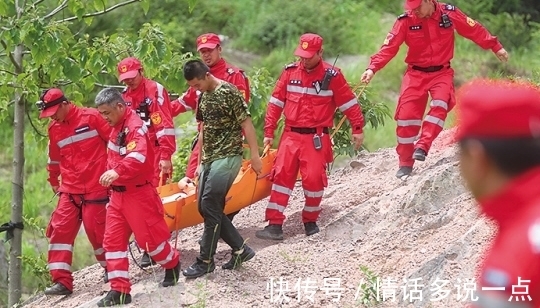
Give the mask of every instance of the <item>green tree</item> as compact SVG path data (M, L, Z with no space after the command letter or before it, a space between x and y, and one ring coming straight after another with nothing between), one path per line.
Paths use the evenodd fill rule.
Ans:
M165 86L179 87L183 84L178 71L188 55L180 55L181 45L165 37L159 28L147 24L143 25L136 35L129 33L104 34L98 37L91 37L78 31L83 23L91 25L95 18L127 5L139 7L144 12L148 11L150 1L144 0L109 1L105 0L63 0L55 5L48 1L3 0L0 4L0 44L3 48L3 52L0 56L0 97L4 98L0 103L0 119L5 121L13 108L13 146L12 203L11 222L22 223L25 151L24 146L25 114L29 119L36 118L37 110L29 103L37 100L42 89L53 87L61 87L72 101L79 104L92 99L86 99L94 92L96 88L115 80L117 62L122 58L129 55L137 56L143 61L146 75L162 80ZM17 304L21 297L21 261L22 229L15 229L9 255L9 278L8 307ZM44 130L43 125L37 124L37 130Z

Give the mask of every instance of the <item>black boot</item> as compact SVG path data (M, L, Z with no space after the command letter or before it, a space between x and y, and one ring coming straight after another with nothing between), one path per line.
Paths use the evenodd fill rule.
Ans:
M69 295L73 293L72 291L62 284L57 282L58 283L54 283L52 286L45 289L44 292L45 295Z
M248 246L246 245L245 244L241 253L238 252L240 251L233 252L230 260L222 266L222 269L237 269L242 263L250 260L254 257L256 253Z
M175 286L177 282L179 277L180 269L181 265L180 260L177 265L174 268L165 270L165 276L163 282L160 284L164 287Z
M305 233L308 236L310 236L319 232L320 231L319 228L315 222L306 222L308 223L304 223Z
M108 276L108 272L106 268L105 267L104 276L103 280L104 278L104 283L108 283L109 281Z
M262 239L279 240L283 240L283 236L282 225L270 224L267 226L262 230L260 230L256 231L256 237Z
M130 294L122 293L114 290L110 290L104 298L97 302L97 306L100 307L108 307L118 305L128 304L132 302L131 296Z
M154 260L150 257L146 251L145 251L142 256L140 261L141 267L145 268L156 264Z
M207 263L198 258L197 258L195 263L182 271L183 275L187 278L195 278L200 277L215 270L215 264L213 260L209 263Z
M416 148L413 154L413 159L417 160L418 161L425 161L427 154L423 149L419 148Z
M402 177L410 175L412 172L413 167L403 166L401 167L400 167L396 174L396 177L401 179Z

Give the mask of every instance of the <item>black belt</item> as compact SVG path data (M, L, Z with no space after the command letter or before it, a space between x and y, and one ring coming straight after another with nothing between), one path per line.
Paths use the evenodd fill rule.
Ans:
M317 128L313 128L295 127L290 127L291 131L294 132L302 134L313 134L317 133ZM324 127L322 130L322 132L328 134L329 132L329 131L328 127Z
M127 186L121 186L111 185L111 189L116 192L126 192L127 190ZM137 188L142 187L149 184L149 182L146 182L148 183L137 185L134 186ZM133 187L132 185L131 187Z
M424 72L435 72L439 71L445 67L444 65L439 65L441 66L432 66L426 67L412 66L412 69Z

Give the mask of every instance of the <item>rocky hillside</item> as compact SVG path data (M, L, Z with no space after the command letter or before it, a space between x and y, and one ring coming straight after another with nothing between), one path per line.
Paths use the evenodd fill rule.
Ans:
M218 267L214 273L195 280L186 280L182 277L178 285L171 288L158 288L158 282L162 280L163 271L156 266L145 272L131 265L133 303L124 307L360 307L375 304L379 307L464 307L475 285L467 283L475 277L476 265L492 234L494 228L483 218L479 217L477 209L461 181L455 146L451 145L452 131L445 131L438 139L426 161L417 165L412 176L405 181L395 178L396 156L394 149L385 149L372 153L363 153L353 160L348 167L336 171L331 177L323 201L324 209L320 220L321 232L307 239L303 232L301 213L303 203L302 190L296 187L286 212L288 219L284 225L285 239L282 243L260 240L255 237L255 231L264 226L264 200L242 211L235 219L235 223L244 237L257 252L256 257L237 271L226 271ZM97 264L75 273L75 293L68 297L47 297L39 295L28 302L24 307L95 307L95 302L105 294L109 287L101 281L103 272ZM177 246L182 254L182 268L188 267L198 253L197 242L201 233L201 225L180 231ZM220 241L216 262L218 266L229 259L228 247Z

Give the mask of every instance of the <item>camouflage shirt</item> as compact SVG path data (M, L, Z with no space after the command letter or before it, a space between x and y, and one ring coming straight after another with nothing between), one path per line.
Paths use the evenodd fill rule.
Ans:
M221 81L220 85L212 92L204 92L201 96L196 115L197 120L203 122L203 149L202 163L209 163L219 159L231 156L242 155L243 151L243 140L241 123L250 116L247 105L240 91L233 85L225 81Z

